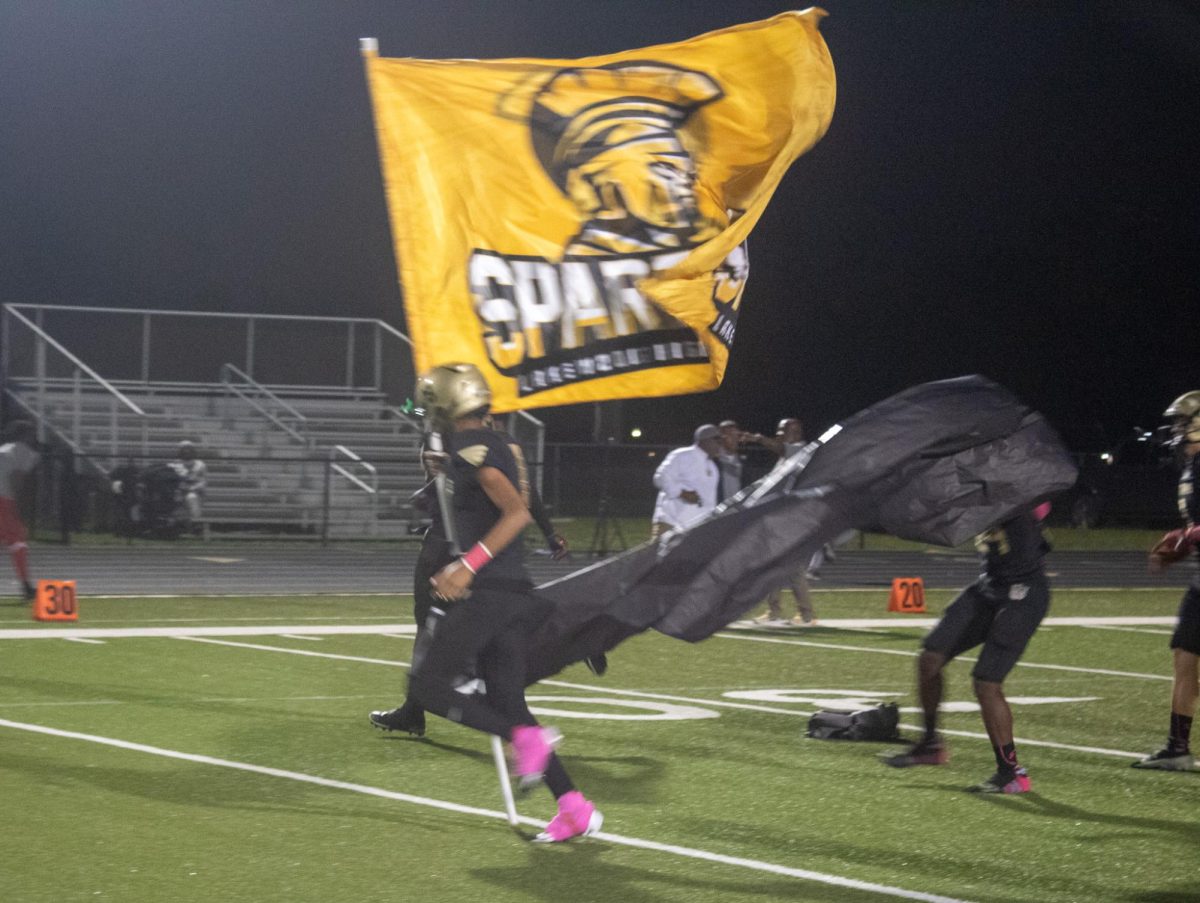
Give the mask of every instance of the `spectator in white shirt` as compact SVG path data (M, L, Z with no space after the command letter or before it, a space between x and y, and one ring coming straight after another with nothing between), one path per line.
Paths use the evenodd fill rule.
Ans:
M187 439L179 443L176 460L169 465L180 477L180 492L186 509L188 525L193 531L199 531L202 514L201 500L207 486L207 468L205 462L198 458L194 444Z
M719 429L709 423L696 428L693 445L676 449L669 453L655 472L654 484L659 491L654 512L651 536L655 538L670 529L681 527L711 511L717 503L719 471L716 460L722 451Z

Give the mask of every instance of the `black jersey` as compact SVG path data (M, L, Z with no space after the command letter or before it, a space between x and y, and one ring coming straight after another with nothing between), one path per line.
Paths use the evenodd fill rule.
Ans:
M459 546L465 551L481 540L500 518L501 511L489 498L478 480L479 468L492 467L499 470L519 492L520 476L515 458L503 436L489 429L474 429L453 433L450 437L450 460L447 471L448 480L452 482L454 519ZM495 555L494 559L481 568L474 582L479 585L494 584L531 583L522 560L521 542L517 538L502 550L491 550Z
M1187 461L1181 471L1177 495L1179 512L1184 525L1188 527L1200 524L1200 501L1195 490L1195 478L1200 469L1200 453Z
M991 583L1010 584L1025 581L1042 571L1044 555L1051 549L1042 534L1040 521L1029 512L1024 512L977 536L975 542L983 560L984 575Z
M1189 528L1200 524L1200 498L1197 494L1195 484L1196 477L1200 472L1200 453L1185 462L1180 474L1177 492L1178 508L1184 527ZM1196 546L1192 557L1200 563L1200 546Z

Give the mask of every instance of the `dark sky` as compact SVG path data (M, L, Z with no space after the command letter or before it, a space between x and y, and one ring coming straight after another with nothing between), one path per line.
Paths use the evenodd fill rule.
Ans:
M1073 441L1092 423L1114 438L1133 425L1152 426L1169 400L1200 382L1200 5L1192 2L829 0L822 29L838 72L838 103L828 135L793 166L751 238L752 268L726 384L714 394L624 404L624 420L660 442L682 440L700 421L736 417L757 430L797 413L815 429L919 381L980 371L1005 384L1056 421ZM583 56L673 40L787 10L783 2L684 0L407 0L192 0L2 0L0 9L0 301L379 317L404 328L358 37L378 36L381 55L428 57ZM586 408L547 412L552 440L587 431L592 415Z

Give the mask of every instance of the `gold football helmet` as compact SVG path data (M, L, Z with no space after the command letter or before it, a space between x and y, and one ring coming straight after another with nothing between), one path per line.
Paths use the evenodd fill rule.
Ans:
M422 408L434 429L444 429L452 426L456 419L477 411L486 411L490 405L493 394L479 369L472 363L451 363L435 367L418 377L415 392L415 400L418 407Z
M1193 390L1182 395L1175 399L1164 412L1163 417L1171 422L1173 437L1186 443L1200 443L1200 390Z

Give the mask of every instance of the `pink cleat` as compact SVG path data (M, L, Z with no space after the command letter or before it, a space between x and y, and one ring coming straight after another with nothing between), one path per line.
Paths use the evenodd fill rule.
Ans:
M554 747L561 741L561 734L555 729L536 726L520 725L513 728L510 738L513 752L515 770L519 780L519 791L525 792L540 783L549 760L554 751Z
M987 780L967 788L968 792L983 793L1018 794L1026 793L1031 790L1031 781L1024 767L1018 767L1013 775L1007 779L998 772Z
M558 801L558 813L547 826L546 830L536 836L535 842L542 843L564 842L574 837L592 835L599 831L603 822L602 813L578 791L572 791L563 795Z

